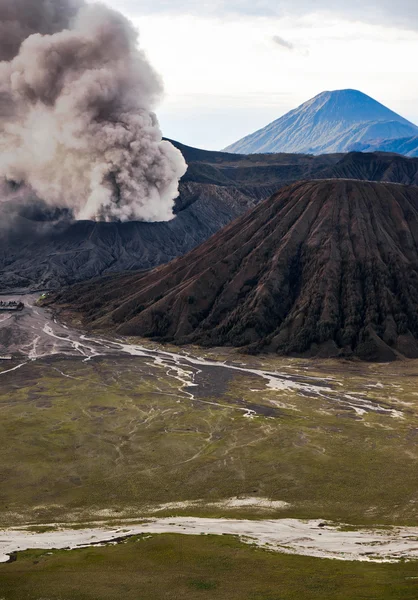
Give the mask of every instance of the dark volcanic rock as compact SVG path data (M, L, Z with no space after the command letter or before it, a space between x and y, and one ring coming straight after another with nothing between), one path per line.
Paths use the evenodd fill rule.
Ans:
M125 335L138 335L179 343L195 343L203 345L232 345L246 348L250 351L267 351L293 355L352 356L370 360L392 360L399 354L418 358L418 187L345 180L323 180L312 182L301 182L287 187L240 218L187 255L148 273L115 276L79 285L62 292L55 300L57 304L81 311L86 325L97 328L110 329Z
M380 153L367 153L351 152L343 156L334 166L325 169L323 173L318 173L318 178L337 178L342 178L389 182L398 183L409 185L418 185L418 163L417 159L407 159L399 155Z
M63 220L54 223L32 218L25 207L20 212L13 206L13 216L9 204L0 205L0 290L55 288L107 273L148 269L169 261L186 253L259 202L268 198L283 185L301 178L309 178L338 162L340 156L312 157L308 156L276 155L250 157L200 150L177 144L190 166L180 185L180 194L175 206L175 219L164 223L147 223L141 222L119 223L70 222Z
M175 209L176 217L168 223L105 223L81 222L71 223L63 219L55 223L46 221L26 209L11 217L9 204L0 207L0 290L25 289L39 290L55 288L109 273L149 269L187 253L236 218L289 183L300 180L341 177L358 179L391 181L410 184L418 184L418 160L383 154L359 154L314 156L277 154L248 156L198 150L176 143L190 166L180 185L180 194Z

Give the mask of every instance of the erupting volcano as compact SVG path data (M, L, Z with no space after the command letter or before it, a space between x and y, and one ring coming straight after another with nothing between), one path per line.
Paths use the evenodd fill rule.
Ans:
M51 207L69 209L74 218L107 221L127 220L166 221L173 217L174 200L178 195L178 182L187 169L182 154L171 144L163 139L154 110L163 92L163 83L138 45L138 34L131 22L118 12L98 3L85 3L81 0L2 0L0 7L0 202L26 201L29 205L40 200Z

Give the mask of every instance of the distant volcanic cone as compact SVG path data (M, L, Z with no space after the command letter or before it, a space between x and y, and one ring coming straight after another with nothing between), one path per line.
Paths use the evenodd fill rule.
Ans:
M147 273L114 276L70 288L57 296L58 303L82 312L86 324L102 329L111 328L120 334L144 336L179 344L226 345L241 347L253 352L265 351L288 355L353 356L370 360L391 360L400 355L418 358L418 188L399 185L345 180L322 180L294 184L285 188L185 256Z

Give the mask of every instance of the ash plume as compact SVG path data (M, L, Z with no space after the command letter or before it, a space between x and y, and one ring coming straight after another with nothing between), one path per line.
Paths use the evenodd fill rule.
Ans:
M172 216L173 203L178 194L178 183L187 168L181 153L168 142L163 141L157 119L153 111L163 91L162 82L138 46L138 35L132 24L121 14L100 4L86 4L78 0L0 0L0 180L9 182L53 207L69 209L76 219L115 220L169 220ZM7 194L3 194L0 201L11 200Z

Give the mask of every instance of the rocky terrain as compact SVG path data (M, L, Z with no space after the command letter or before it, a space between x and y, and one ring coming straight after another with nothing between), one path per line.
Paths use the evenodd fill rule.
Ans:
M418 127L365 94L354 89L323 92L260 130L251 134L229 146L226 150L231 152L246 153L287 152L319 154L334 152L345 152L355 149L360 149L359 145L375 140L388 140L410 136L418 135Z
M2 226L0 230L0 291L51 289L108 273L148 269L160 265L188 252L236 218L289 183L302 179L331 178L340 177L414 184L418 183L418 159L410 159L388 154L360 154L312 156L283 154L255 155L249 156L199 150L178 144L190 167L180 185L180 196L176 203L176 216L171 222L159 223L131 222L127 223L98 223L86 221L74 222L52 215L36 212L33 207L21 211L15 206L11 215L10 205L0 207Z
M352 356L373 360L392 360L399 354L418 358L418 328L417 309L418 287L418 187L345 180L322 180L313 182L300 182L287 187L242 217L187 255L148 273L113 276L79 285L62 292L54 299L56 304L82 312L85 326L113 330L120 334L145 336L157 340L213 346L228 345L244 347L250 351L266 351L293 355Z
M19 290L37 290L62 286L106 273L152 268L187 252L205 240L232 220L268 197L283 185L301 178L309 178L339 161L339 157L318 157L275 155L250 157L202 151L177 144L190 166L180 185L180 195L176 202L174 219L170 222L148 223L144 222L112 223L85 221L70 221L66 215L45 214L41 209L0 204L0 291Z

